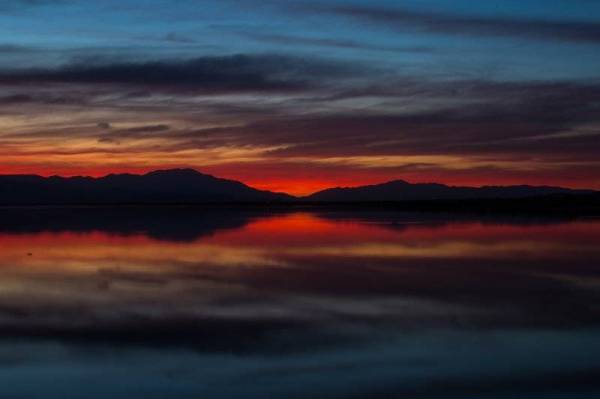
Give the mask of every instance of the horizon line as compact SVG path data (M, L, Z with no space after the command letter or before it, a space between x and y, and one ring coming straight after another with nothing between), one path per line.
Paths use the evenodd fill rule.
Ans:
M145 172L136 173L134 172L108 173L104 175L97 176L87 175L63 175L55 174L47 175L31 173L14 174L16 173L8 174L0 173L0 177L13 176L25 176L45 178L57 178L68 179L81 178L98 180L112 176L145 176L159 172L192 171L198 174L218 179L241 183L250 188L260 191L278 194L284 194L296 198L305 198L324 191L335 189L352 189L366 187L378 186L396 182L403 182L412 185L440 185L452 188L484 188L491 187L495 188L518 187L545 188L549 188L564 189L578 191L589 191L598 192L598 189L590 188L577 188L554 185L543 184L539 185L531 184L515 184L499 185L487 184L468 186L470 185L456 185L448 184L432 181L416 182L405 180L400 178L377 183L365 184L353 186L335 186L329 187L304 195L297 195L282 191L274 191L257 188L240 180L225 178L208 173L203 172L193 167L175 167L164 169L155 169Z

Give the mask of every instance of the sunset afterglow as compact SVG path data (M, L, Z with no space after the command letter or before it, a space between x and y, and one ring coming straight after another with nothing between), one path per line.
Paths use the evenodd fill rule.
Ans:
M0 0L0 399L374 399L589 399L600 398L600 51L600 0Z
M435 6L412 0L400 3L385 1L266 2L209 1L198 7L192 2L149 1L136 8L113 0L102 2L58 1L10 1L0 6L4 40L0 45L0 174L19 174L103 176L112 173L143 173L151 170L184 167L243 182L257 188L305 195L331 186L354 186L402 179L413 182L439 182L453 185L526 184L600 188L600 154L598 150L600 103L598 30L594 15L600 15L600 6L586 1L586 7L569 7L566 1L503 1L501 7L494 2L438 1Z

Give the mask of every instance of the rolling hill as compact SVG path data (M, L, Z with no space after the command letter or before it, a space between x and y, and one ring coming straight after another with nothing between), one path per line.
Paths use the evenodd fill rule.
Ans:
M35 175L0 175L0 204L9 205L63 205L86 204L148 204L238 202L275 202L290 201L293 197L286 194L258 190L236 181L223 179L201 173L191 169L156 170L143 175L121 174L113 174L98 178L86 177L43 177Z
M347 188L332 188L321 191L304 198L305 200L313 202L388 202L411 201L438 200L494 199L516 199L557 194L578 194L591 193L591 190L575 190L557 187L543 186L530 186L526 185L510 186L459 187L433 183L420 183L414 184L401 180L397 180L381 184Z

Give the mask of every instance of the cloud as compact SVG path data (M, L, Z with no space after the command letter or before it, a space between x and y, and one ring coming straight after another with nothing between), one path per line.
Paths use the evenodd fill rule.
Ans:
M138 139L158 137L163 137L161 134L170 130L170 126L165 124L159 124L157 125L147 125L121 129L113 129L110 133L103 136L98 139L98 143L107 144L120 144L123 139ZM107 129L112 129L111 124Z
M102 137L98 139L98 143L103 144L113 144L117 145L121 143L120 142L109 137Z
M52 6L56 5L67 4L74 0L3 0L0 6L0 10L5 11L18 11L24 8L43 6Z
M202 58L192 61L149 63L74 64L56 70L24 70L0 73L0 77L20 75L15 83L4 82L5 94L0 100L5 115L14 115L2 133L5 165L29 163L31 170L44 159L45 168L57 169L52 173L65 173L62 164L95 175L112 167L122 171L175 166L193 166L222 176L288 192L291 179L278 176L273 170L284 170L299 181L329 179L304 189L303 193L342 181L376 182L402 177L416 181L433 180L453 184L465 184L530 182L597 187L600 126L600 86L599 82L456 80L408 77L354 70L355 66L278 56L234 56ZM100 77L109 84L96 84L94 72L101 69L112 72ZM38 117L24 127L20 118L30 113ZM279 183L275 185L261 172L266 166ZM155 71L172 73L174 78L154 77ZM101 165L107 154L112 154L113 165ZM258 77L239 83L253 69ZM147 79L127 78L140 70ZM294 92L273 92L275 86ZM72 99L64 107L57 99ZM110 121L110 131L98 122ZM124 64L131 73L121 74ZM176 73L183 68L188 76ZM164 83L173 78L177 83Z
M17 54L28 53L36 51L35 49L26 46L10 44L0 44L0 54Z
M15 92L0 97L0 105L12 105L27 104L34 105L38 104L53 105L82 105L87 103L96 95L91 92L83 92L63 90L60 88L56 88L54 92L32 89Z
M600 43L600 23L577 21L563 21L528 18L519 18L476 16L471 16L433 12L418 11L399 8L358 6L344 5L345 6L331 7L324 6L311 9L315 12L326 12L379 26L383 25L401 31L410 31L464 35L477 37L484 36L512 37L590 43Z
M431 48L422 46L386 46L364 43L352 40L329 38L322 38L306 37L276 34L267 34L244 32L243 35L261 41L284 45L292 45L315 46L331 47L348 49L374 51L393 52L397 53L404 52L425 53L434 51Z
M0 72L0 82L6 84L33 83L81 83L104 84L123 84L143 86L166 87L214 92L293 91L309 89L319 84L319 79L329 78L333 79L347 77L359 72L360 68L323 60L277 55L230 55L232 56L204 57L179 61L173 60L142 62L126 62L104 63L86 60L82 62L72 63L56 69L5 70Z
M30 95L26 94L14 94L6 96L0 97L0 104L4 105L9 104L19 104L33 102L34 98Z
M111 128L111 124L108 122L99 122L98 124L97 122L97 127L101 129L109 129Z
M296 117L282 117L235 126L211 129L193 130L174 134L171 138L182 140L176 146L207 145L212 138L214 145L222 145L221 137L231 145L281 146L268 154L277 157L342 157L388 155L485 155L489 156L526 155L547 155L593 159L600 155L594 143L600 134L600 86L593 84L577 84L554 82L540 83L536 82L506 83L479 81L423 85L415 90L414 101L446 96L442 106L429 110L406 111L402 113L368 112L357 113L343 111ZM412 90L399 85L397 95L412 96ZM391 84L386 93L391 96L395 89ZM370 95L368 88L362 95Z
M152 125L138 126L130 128L120 130L121 132L132 133L142 133L146 132L150 133L155 132L162 132L167 131L170 129L170 125L160 124L158 125Z
M163 37L163 40L168 42L189 44L193 43L197 43L197 41L191 38L174 32L170 32Z

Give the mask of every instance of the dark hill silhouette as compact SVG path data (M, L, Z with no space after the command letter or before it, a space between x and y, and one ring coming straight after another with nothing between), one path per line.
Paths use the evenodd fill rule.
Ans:
M292 197L284 194L258 190L235 181L218 178L198 172L192 169L173 169L155 171L143 175L121 174L112 174L101 178L81 177L44 177L33 175L8 175L0 176L0 204L7 205L63 205L86 204L148 204L246 202L273 202L290 201Z
M562 194L584 194L594 192L590 190L576 190L557 187L543 186L530 186L526 185L512 186L457 187L433 183L424 183L412 184L402 180L397 180L381 184L347 188L332 188L321 191L304 198L308 201L321 202L388 202L411 201L440 200L494 199L515 199Z
M557 187L539 186L511 186L455 187L432 183L414 184L399 180L382 184L350 188L334 188L321 191L306 197L298 198L286 194L258 190L236 181L219 178L190 169L157 170L143 175L123 174L113 174L98 178L86 177L44 177L33 175L0 175L0 205L108 205L127 204L148 205L181 204L266 203L401 203L431 201L451 201L466 202L474 200L517 200L562 195L570 197L595 193L590 190L575 190Z

